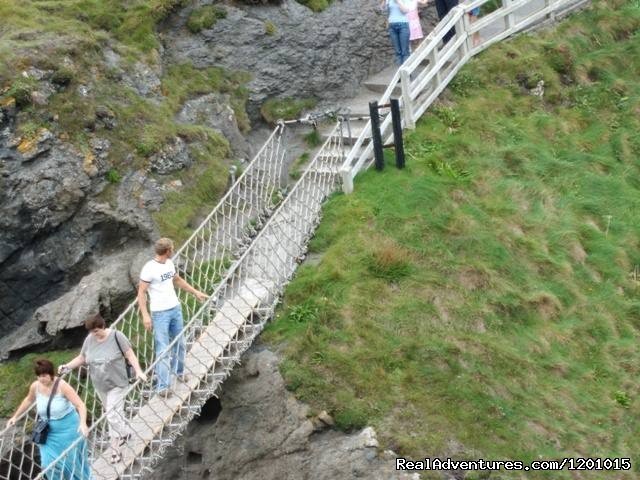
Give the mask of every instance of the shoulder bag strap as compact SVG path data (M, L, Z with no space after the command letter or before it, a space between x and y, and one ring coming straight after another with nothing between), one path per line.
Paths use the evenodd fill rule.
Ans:
M114 337L119 350L124 358L126 359L123 349L122 349L117 337L118 331L116 330L114 330Z
M58 385L60 380L60 379L59 377L54 381L47 405L47 421L50 420L50 408L52 401L53 397L55 396Z

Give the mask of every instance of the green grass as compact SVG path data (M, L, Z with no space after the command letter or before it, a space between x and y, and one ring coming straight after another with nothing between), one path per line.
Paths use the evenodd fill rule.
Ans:
M260 110L263 117L268 123L274 123L281 119L284 120L296 119L301 115L303 111L315 107L316 103L316 100L311 98L297 99L293 98L271 98L263 103Z
M29 386L36 378L34 371L34 361L41 358L45 358L53 362L55 367L67 362L77 355L77 350L65 350L61 351L55 351L39 354L29 354L24 356L18 360L7 362L0 364L0 377L2 380L0 383L0 417L10 417L24 397L27 395Z
M0 48L1 58L13 66L15 60L25 53L25 47L33 50L28 54L39 55L43 58L52 53L51 47L72 49L71 53L79 47L90 47L97 48L110 37L137 51L147 53L159 47L159 42L155 32L156 24L181 7L187 4L187 0L32 0L5 0L0 5L0 15L6 28ZM40 47L42 51L38 51L32 47Z
M295 180L299 179L304 171L305 165L309 162L310 158L310 153L305 151L297 158L291 166L289 170L289 174L291 178Z
M319 12L325 10L330 4L331 0L296 0L300 3L306 6L315 12Z
M205 29L209 29L214 26L218 19L226 18L227 12L223 8L213 5L207 5L194 9L190 14L186 24L188 29L193 33L198 33Z
M602 1L551 31L524 36L490 49L465 67L443 101L406 136L407 169L399 171L389 165L384 172L367 171L356 179L355 194L331 197L309 250L322 256L319 266L301 266L286 292L284 305L262 338L280 347L285 357L281 368L289 388L302 400L333 414L339 427L349 430L372 424L378 431L382 446L416 459L450 452L452 442L461 445L458 457L529 460L570 456L629 457L638 466L640 342L640 284L634 274L640 264L640 83L640 9L635 1ZM526 92L539 77L546 82L542 100ZM499 478L551 478L548 473L508 474L502 471ZM611 472L611 479L636 479L634 472ZM601 473L581 472L581 478L604 478ZM566 471L553 474L553 478L577 478Z
M224 192L228 177L227 169L217 160L225 156L228 150L228 143L215 132L205 129L201 129L202 141L202 148L193 148L191 152L196 160L195 165L188 169L181 171L175 175L187 187L167 194L161 210L154 215L154 219L163 235L170 237L179 244L186 240L191 233L210 211Z
M276 25L273 22L269 21L264 22L265 32L266 35L273 36L277 34L278 32Z
M308 147L313 148L318 146L322 143L323 139L318 130L314 126L314 128L304 135L304 140Z

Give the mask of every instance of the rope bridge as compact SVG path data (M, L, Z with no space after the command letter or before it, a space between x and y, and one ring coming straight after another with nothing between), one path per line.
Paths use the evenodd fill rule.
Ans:
M178 341L186 341L185 373L189 374L189 380L175 384L171 397L161 397L153 392L154 368L164 354L153 360L152 335L144 330L134 301L112 325L129 337L150 379L146 383L138 381L129 387L124 402L124 418L134 433L122 448L122 463L109 463L109 443L106 413L103 412L84 369L71 373L66 378L78 391L87 406L91 425L85 451L79 459L78 446L82 439L73 444L43 472L39 466L38 449L28 438L37 413L33 407L19 418L14 428L5 429L0 438L0 478L16 480L38 479L83 480L81 472L90 470L94 479L141 478L160 458L206 401L213 395L272 314L284 285L288 282L305 253L307 243L319 222L321 204L327 196L339 188L338 168L345 159L339 121L332 134L288 195L284 198L279 183L285 168L285 152L282 143L284 126L278 126L246 169L216 207L175 255L174 261L181 274L198 288L211 295L202 305L179 293L186 321L183 331L164 351L169 352ZM70 478L69 470L76 471Z
M195 287L211 295L202 305L178 290L186 322L180 335L154 360L152 334L144 330L135 301L111 325L128 336L149 379L146 383L137 381L129 387L124 402L123 416L133 433L121 450L122 462L110 464L107 418L83 368L66 375L66 380L76 389L87 406L90 426L85 452L77 448L86 441L80 438L44 470L40 466L38 448L28 438L36 417L35 405L21 416L15 426L0 432L0 480L93 480L139 479L149 472L208 399L215 395L221 384L272 315L284 287L305 255L307 244L320 220L322 202L341 187L347 192L352 190L354 175L371 164L370 122L347 154L343 139L351 137L348 120L340 117L327 139L301 177L286 196L280 182L286 170L285 148L282 143L284 123L276 127L261 149L218 204L175 255L173 260L180 274ZM503 6L470 25L466 13L490 0L475 0L452 10L397 72L379 103L387 103L400 81L404 126L410 128L467 60L487 46L571 5L582 4L586 0L503 0ZM180 341L186 342L185 372L189 378L176 384L170 397L159 396L154 392L155 366ZM457 35L445 45L441 45L441 38L454 25ZM390 117L381 124L383 139L390 135ZM476 31L485 36L480 44L473 46L469 40ZM505 23L502 29L493 28L497 21Z

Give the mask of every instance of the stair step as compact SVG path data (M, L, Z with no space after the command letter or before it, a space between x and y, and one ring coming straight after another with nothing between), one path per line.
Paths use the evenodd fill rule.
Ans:
M397 66L394 65L370 77L363 82L363 86L372 91L378 93L383 93L387 88L392 78L397 70Z
M384 84L380 82L376 82L372 80L368 80L363 83L365 87L373 93L378 94L378 97L386 91L388 87L388 83ZM396 87L392 91L392 95L397 96L401 96L401 88L399 82Z

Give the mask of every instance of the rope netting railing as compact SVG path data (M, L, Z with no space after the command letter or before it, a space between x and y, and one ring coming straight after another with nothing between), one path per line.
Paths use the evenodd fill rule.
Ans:
M469 13L476 8L481 8L492 0L473 0L459 5L449 12L396 72L378 103L382 105L387 103L392 96L399 96L403 127L414 128L416 122L446 87L463 65L471 58L493 44L557 14L576 9L589 0L502 0L501 6L488 13L482 14L472 23ZM343 189L347 194L353 191L353 180L358 173L373 163L373 144L367 140L371 137L371 122L369 121L354 144L341 169ZM387 114L380 124L381 135L384 143L390 141L392 134L391 114ZM451 29L456 29L453 36L447 43L442 40Z
M37 448L27 440L28 426L34 419L30 416L23 418L23 428L18 428L2 439L15 446L3 455L4 463L12 468L0 472L1 479L96 480L141 478L148 473L207 400L213 395L272 314L283 288L290 279L306 251L306 246L320 219L322 202L339 187L339 168L345 157L342 145L342 121L338 121L328 139L290 192L264 221L264 225L246 248L232 259L224 272L220 273L209 298L202 304L193 304L182 332L153 362L149 361L144 368L149 378L146 382L137 381L129 387L123 402L93 420L87 439L79 438L42 472L38 466ZM169 396L160 395L151 390L157 363L167 360L170 351L184 344L186 348L185 368L188 378L175 383ZM115 415L131 428L131 436L121 449L122 460L114 465L109 460L108 419ZM212 257L209 248L192 249L207 263ZM129 336L134 337L140 329L131 329ZM90 389L84 376L85 389Z
M173 260L180 275L199 290L211 293L227 273L234 260L240 256L282 199L281 190L283 174L286 170L285 151L282 140L284 125L279 125L272 132L260 150L212 211L174 255ZM0 479L34 479L40 469L37 448L29 441L29 434L36 419L36 410L34 405L17 420L16 426L0 431ZM134 300L111 326L127 335L143 366L151 364L153 356L153 334L143 328L137 305ZM102 413L102 407L91 385L85 367L65 375L65 379L75 388L86 405L90 422L98 419ZM182 290L177 290L185 318L193 317L200 305ZM150 390L151 382L144 387Z
M185 371L190 377L175 386L171 397L149 394L146 383L138 381L128 389L121 414L116 407L110 413L117 413L132 429L132 435L122 450L122 461L114 465L109 463L105 446L107 442L107 414L92 424L87 441L79 439L35 479L64 480L90 466L91 478L103 480L140 478L151 469L206 401L212 396L273 313L281 292L305 254L306 246L320 219L321 206L325 198L338 189L339 181L338 169L344 159L339 123L308 168L239 259L235 260L208 300L198 308L186 323L181 335L170 344L167 351L183 342L187 345ZM160 356L147 368L146 373L152 377L155 365L164 359Z

